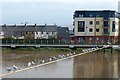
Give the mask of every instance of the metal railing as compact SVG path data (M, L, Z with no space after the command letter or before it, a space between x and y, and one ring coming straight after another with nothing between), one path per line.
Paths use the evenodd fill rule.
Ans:
M92 43L86 42L76 42L72 41L72 42L68 40L59 40L53 39L49 40L47 39L43 39L29 40L24 40L17 39L13 40L0 40L2 44L22 44L20 45L25 44L50 44L48 45L52 44L50 45L54 44L58 44L62 45L63 44L67 44L80 45L87 45L85 44L90 45L106 45L110 43L104 43L106 42L102 43L98 42L99 41L95 42L90 42ZM112 43L111 41L111 45L114 45L113 41Z
M2 40L2 44L70 44L69 41L65 40L64 41L62 40L38 40L40 39L36 40L21 40L18 39L14 40Z

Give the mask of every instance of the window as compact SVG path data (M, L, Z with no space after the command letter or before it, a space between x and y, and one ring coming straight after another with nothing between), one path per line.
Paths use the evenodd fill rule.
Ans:
M112 32L113 32L117 31L115 29L115 21L113 21L112 24Z
M112 17L115 17L115 14L113 14Z
M93 38L89 38L90 42L92 39Z
M91 28L90 27L89 32L93 32L93 29Z
M96 25L99 25L101 23L98 21L96 21Z
M112 38L112 43L114 43L114 38Z
M99 39L100 38L96 38L96 43L98 43Z
M96 17L99 17L99 15L98 13Z
M79 17L83 17L84 16L80 14Z
M93 25L93 21L90 21L89 24L92 25Z
M84 32L85 30L85 21L78 21L78 32Z
M108 26L108 21L104 21L104 27L108 27L109 25Z
M95 30L97 31L95 32L99 32L99 28Z
M79 37L79 43L83 43L84 41L84 37Z
M104 29L104 34L108 34L109 33L108 29Z
M92 42L92 38L90 36L89 41L90 45Z
M96 38L96 40L99 40L99 38Z
M20 34L24 34L23 30L22 32L21 30Z
M92 14L90 14L90 17L92 17Z

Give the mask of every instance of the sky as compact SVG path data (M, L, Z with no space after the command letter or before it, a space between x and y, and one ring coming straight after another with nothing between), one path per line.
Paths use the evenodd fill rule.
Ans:
M55 24L63 26L68 26L71 30L73 27L72 22L73 24L73 14L75 10L116 10L117 12L118 8L118 4L119 0L0 0L0 23L3 24L19 24L27 22L30 24Z

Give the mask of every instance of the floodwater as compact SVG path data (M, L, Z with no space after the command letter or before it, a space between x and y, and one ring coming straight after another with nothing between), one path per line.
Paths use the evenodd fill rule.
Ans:
M74 57L74 58L61 61L57 62L47 65L31 69L24 71L23 71L13 74L3 77L6 78L118 78L119 67L118 66L118 55L120 58L120 56L117 51L114 51L112 54L108 49L105 54L103 51L94 52L89 54L87 54L80 56ZM16 64L18 67L23 68L25 67L23 65L27 62L31 60L37 61L39 58L37 57L40 57L40 54L42 55L45 53L36 54L35 55L35 51L34 53L26 54L19 54L19 57L17 54L13 54L12 52L12 56L14 56L14 58L15 59L9 59L9 58L6 60L3 59L3 73L7 73L8 72L4 69L7 67L11 66L12 64ZM59 54L53 53L54 56L56 56ZM8 56L11 58L13 58L13 57L10 57L11 54ZM27 57L22 57L25 56ZM3 56L5 56L4 54ZM31 57L32 55L32 59Z

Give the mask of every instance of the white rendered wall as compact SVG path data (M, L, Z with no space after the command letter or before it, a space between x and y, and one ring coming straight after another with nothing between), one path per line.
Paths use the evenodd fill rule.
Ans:
M0 34L0 39L4 38L4 32L1 31Z
M95 36L96 33L96 37L98 35L99 36L103 35L102 34L103 25L102 27L103 23L103 18L75 18L74 22L75 20L75 36ZM78 21L85 21L85 32L78 32ZM100 21L100 25L96 25L96 21ZM95 33L96 28L99 28L99 32L97 32ZM93 24L91 25L88 23L91 21L93 21ZM94 30L91 32L89 32L90 27L91 28ZM87 28L86 29L86 27L87 27Z
M43 35L42 32L35 32L35 39L49 39L49 37L57 38L57 32L43 32ZM47 35L47 33L48 33L48 34Z
M110 36L118 36L119 32L119 19L117 18L110 18ZM112 22L115 21L115 27L116 31L114 32L112 32Z

